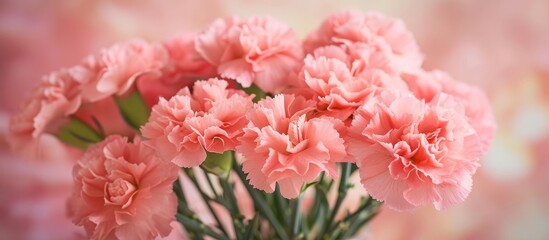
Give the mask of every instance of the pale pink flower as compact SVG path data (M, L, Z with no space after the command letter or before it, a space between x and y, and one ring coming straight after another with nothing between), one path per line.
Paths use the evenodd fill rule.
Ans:
M161 75L153 74L149 74L142 77L137 82L137 88L146 100L151 109L158 101L159 97L169 98L177 93L181 89L185 87L191 87L195 80L204 79L208 79L217 76L216 68L207 62L196 52L194 44L197 34L193 33L189 33L171 38L163 42L163 46L166 50L169 56L170 61L162 70Z
M59 71L54 72L45 77L38 87L33 90L19 112L12 117L9 130L8 137L12 150L28 159L36 159L41 158L39 153L40 139L44 134L54 134L70 115L75 113L82 104L82 100L79 91L79 85L66 68Z
M349 151L356 159L363 185L371 196L386 203L389 207L398 210L409 210L415 207L433 203L437 209L446 209L465 200L472 188L472 176L479 166L478 162L481 154L480 140L477 133L468 123L464 113L463 106L449 95L441 94L427 104L410 93L394 92L383 93L357 110L349 131L350 139Z
M273 93L278 92L287 87L290 83L286 78L290 72L298 71L302 55L301 43L294 32L288 25L272 18L253 17L243 20L236 17L216 20L207 30L200 34L196 42L196 49L206 61L216 66L219 74L225 78L234 79L244 87L248 87L254 84L264 91Z
M9 134L9 141L13 151L27 159L51 159L47 156L57 155L66 156L72 160L80 154L76 149L72 149L55 138L62 127L74 119L82 120L98 132L102 131L106 134L114 134L133 135L133 131L129 128L122 118L112 98L108 98L94 102L86 101L82 96L82 88L91 76L96 76L91 72L87 71L85 65L79 65L66 69L62 69L52 73L45 77L38 87L33 90L20 111L13 116L10 122ZM103 126L97 126L95 120Z
M337 162L343 161L346 156L344 141L330 120L323 118L309 118L315 107L315 103L300 96L278 94L273 98L264 99L254 105L253 109L248 112L247 116L250 121L248 127L244 129L245 133L240 139L241 143L236 150L243 155L244 159L242 167L244 172L248 173L248 179L254 187L270 193L274 191L277 183L280 187L281 193L285 198L294 198L298 196L304 183L309 183L313 181L323 172L334 178L337 176Z
M375 63L368 58L372 56L368 49L353 48L345 46L329 46L316 49L312 55L308 55L305 59L304 64L299 76L299 80L301 84L311 89L314 93L313 97L318 103L317 107L321 114L335 117L344 121L348 119L358 107L382 89L406 89L406 84L399 78L380 68L382 64Z
M82 91L84 99L94 102L109 97L113 95L120 96L132 89L136 80L140 77L150 74L157 75L161 75L161 69L167 65L169 58L165 48L158 44L152 44L140 39L136 39L125 42L116 44L109 48L103 49L99 55L86 58L79 71L82 77L84 85Z
M359 76L368 77L372 71L378 71L380 70L390 75L398 76L399 74L417 69L417 65L404 66L389 55L380 50L375 46L368 43L360 42L348 42L350 43L335 45L329 45L318 47L311 54L317 58L321 56L338 59L346 63L354 76Z
M491 107L489 99L481 89L463 82L456 81L445 72L436 70L428 72L422 70L418 70L413 73L403 74L403 79L407 82L410 89L419 99L424 99L428 102L441 93L445 93L453 96L456 100L461 102L465 107L465 114L469 123L478 133L481 141L483 154L489 150L490 143L494 136L497 126Z
M175 220L175 215L177 207L177 199L172 190L172 185L178 176L178 168L173 164L163 161L155 155L154 149L147 146L136 138L132 144L124 137L113 135L102 142L89 148L73 169L74 185L73 195L69 200L69 213L75 224L83 226L91 239L151 239L158 236L167 236L172 230L170 223Z
M185 77L197 79L204 79L208 76L212 77L216 75L216 68L203 59L195 49L195 41L199 34L193 33L188 33L168 39L162 43L167 52L171 61L170 62L169 68Z
M368 44L373 47L378 51L383 53L392 61L402 69L411 69L421 66L423 59L422 55L412 33L408 31L403 22L399 19L391 19L376 13L364 13L357 11L341 11L329 16L316 31L310 33L304 42L304 47L309 53L318 47L335 44L350 44L359 42Z
M163 159L173 162L181 167L191 167L200 165L206 159L206 151L220 153L229 150L234 150L238 143L237 138L243 134L243 128L247 125L248 121L245 116L247 110L252 107L252 96L248 96L242 91L234 89L228 89L228 84L225 80L211 79L207 81L196 81L191 92L187 87L168 100L161 98L158 105L154 106L149 121L141 130L143 136L149 139L148 143L156 148L157 152Z

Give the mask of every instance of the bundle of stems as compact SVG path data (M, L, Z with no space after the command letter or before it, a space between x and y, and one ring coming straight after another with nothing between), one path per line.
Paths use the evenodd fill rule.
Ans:
M349 177L357 169L353 163L340 163L340 178L336 180L321 175L318 180L303 187L300 195L294 199L286 199L280 193L278 186L273 193L266 193L253 187L249 184L241 165L237 162L233 151L229 151L224 154L229 156L231 165L230 170L224 174L215 173L206 167L196 168L182 168L181 172L189 179L199 193L210 214L215 220L215 224L205 224L200 216L189 208L188 201L194 200L197 196L186 196L186 191L179 180L174 183L174 190L179 200L178 206L177 219L188 232L192 239L202 239L206 236L216 239L223 240L232 239L228 232L234 232L233 238L240 239L346 239L354 235L372 219L377 213L381 203L367 196L362 196L358 207L354 212L347 211L343 215L338 213L345 210L342 205L349 191L354 191L357 186L349 183ZM239 199L235 195L235 184L238 180L243 184L253 203L255 212L252 218L246 219L242 214L239 208ZM228 226L223 224L219 215L222 211L215 211L213 204L224 207L230 215L233 226ZM337 188L335 202L329 200L329 193L332 188ZM206 183L201 184L196 174L205 174ZM309 207L304 206L303 202L304 198L308 198Z

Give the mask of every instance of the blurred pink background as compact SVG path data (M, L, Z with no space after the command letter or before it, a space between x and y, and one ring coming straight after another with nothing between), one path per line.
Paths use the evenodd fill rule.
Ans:
M83 235L65 216L65 199L70 194L72 160L52 157L40 163L24 161L10 154L5 139L9 117L18 108L26 92L40 80L42 75L62 67L78 63L82 57L118 41L138 36L155 42L184 32L201 30L217 17L232 15L270 15L288 22L302 37L320 24L322 19L335 10L348 8L378 11L390 16L402 18L416 37L426 57L426 69L438 68L450 72L456 79L481 86L490 97L499 128L488 155L481 162L483 166L475 176L473 192L465 202L446 212L437 212L431 206L407 213L398 213L384 208L362 236L372 239L549 239L549 108L549 1L545 0L444 0L371 1L353 0L338 1L318 0L292 1L214 0L119 0L115 1L101 0L87 1L1 0L0 6L0 239L77 239Z

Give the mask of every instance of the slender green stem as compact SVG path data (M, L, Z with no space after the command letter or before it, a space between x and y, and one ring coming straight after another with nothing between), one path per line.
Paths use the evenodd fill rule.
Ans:
M318 235L318 239L322 239L326 233L326 231L332 227L333 222L342 203L346 196L348 188L348 181L351 171L351 163L342 163L342 172L338 188L338 193L336 201L334 207L330 213L326 222L322 226L320 234Z
M204 172L207 180L207 182L214 195L216 199L219 199L219 196L212 182L208 173L206 172Z
M284 222L287 218L287 213L289 212L288 205L288 200L283 197L280 193L280 188L278 184L277 185L274 194L274 204L276 208L276 212L275 214L278 218L279 221Z
M194 175L193 169L186 169L186 171L185 171L187 175L194 185L199 192L205 203L211 214L214 218L217 224L219 229L226 235L228 235L228 234L221 222L219 218L213 209L213 208L210 203L211 199L208 195L204 193Z
M233 168L238 175L240 179L241 179L253 200L256 208L269 222L280 239L285 240L289 240L288 236L276 218L274 214L267 204L265 200L261 195L259 191L253 188L248 182L245 175L241 169L241 166L233 159L234 163Z
M291 233L290 238L293 239L298 235L301 228L301 224L302 220L301 221L302 215L302 205L303 193L300 193L297 199L296 199L291 203L293 203L292 212L292 219L291 223L292 229Z
M254 239L254 232L259 226L259 216L257 213L253 216L255 217L249 222L245 232L244 238L242 239L246 240L250 240Z
M366 210L367 208L371 207L372 203L376 200L372 199L374 198L368 197L368 199L354 212L348 215L339 222L347 222L354 218L362 212Z
M243 227L244 227L242 214L241 216L237 202L232 185L227 178L220 178L220 183L223 189L224 193L224 198L229 202L225 206L229 212L231 216L234 229L237 239L244 239L243 232L244 232Z
M195 232L201 232L218 240L229 240L229 238L216 232L208 226L200 222L198 222L182 214L178 213L176 216L177 220L184 225L187 230Z
M179 178L174 182L173 186L173 190L175 193L178 199L178 212L184 214L188 214L186 215L192 214L192 212L188 207L188 206L185 195L182 189L181 183Z
M344 219L346 220L337 226L345 225L345 230L339 229L332 232L338 234L333 234L331 239L346 239L354 235L378 213L378 208L383 204L375 200L373 201L369 201L363 206L367 206L358 210L353 214Z

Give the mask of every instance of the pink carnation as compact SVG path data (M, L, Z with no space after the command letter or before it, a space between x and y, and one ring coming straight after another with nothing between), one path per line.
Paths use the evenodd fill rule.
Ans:
M149 74L142 77L137 82L137 86L140 92L146 100L150 107L154 106L158 101L160 97L169 98L177 93L181 89L185 87L189 87L193 85L194 81L201 79L208 79L217 76L216 68L204 60L200 56L196 51L194 45L197 34L191 33L171 38L163 42L163 46L166 50L169 56L170 61L162 70L161 74Z
M196 49L205 60L217 67L218 72L222 77L234 79L244 87L250 87L252 83L267 92L278 92L286 88L289 83L286 78L289 73L297 71L302 57L301 43L292 29L287 25L274 19L254 17L244 20L234 17L217 20L204 32L198 38L196 42Z
M126 125L118 111L113 99L107 98L92 102L85 98L82 91L86 88L86 84L96 75L96 71L90 71L89 67L95 64L93 58L88 58L83 65L79 65L54 72L45 77L38 87L33 90L20 111L11 118L9 133L9 140L13 151L18 153L27 159L36 159L51 155L51 149L62 150L62 155L75 156L79 155L78 151L70 148L58 140L56 136L64 125L75 119L82 120L97 131L102 131L106 134L117 134L132 135L133 131ZM46 142L60 147L52 148L42 143ZM95 119L102 125L102 129L95 124Z
M143 40L135 39L126 42L117 44L107 49L103 49L97 57L93 56L88 57L82 65L79 71L83 79L85 85L82 90L83 96L86 100L94 102L108 97L112 95L123 95L134 86L135 81L139 78L147 74L161 74L160 70L168 63L168 55L165 49L160 45L151 44Z
M239 90L228 89L228 84L225 80L211 79L207 81L199 81L195 82L192 93L187 87L168 100L161 98L159 104L153 107L151 116L148 123L141 130L143 136L149 139L149 144L155 147L161 157L167 161L171 161L182 167L191 167L200 165L206 159L206 151L220 153L229 150L234 150L238 143L236 139L243 134L243 129L248 123L245 117L245 113L252 105L252 97Z
M118 136L111 136L104 141L90 148L78 162L73 171L74 181L74 189L73 194L69 201L69 213L75 224L83 226L91 239L152 239L158 236L167 236L172 230L170 223L175 220L175 215L177 208L177 199L172 190L172 185L178 176L178 170L175 165L161 160L154 154L154 150L146 146L137 139L132 143L128 143L128 139Z
M340 11L328 17L317 30L308 35L304 43L304 47L308 53L319 47L335 44L340 44L365 43L373 47L378 51L383 53L392 61L402 69L412 69L421 66L423 58L418 46L411 32L409 32L404 24L401 20L388 18L376 13L364 13L356 11Z
M40 138L45 134L56 133L61 125L67 121L68 116L75 113L81 105L82 101L79 92L79 84L73 77L68 69L63 69L57 72L54 72L45 77L38 87L33 90L21 109L22 110L13 116L10 122L9 135L9 140L13 151L24 156L29 159L35 159L39 157L39 146Z
M489 150L490 143L494 136L497 126L490 104L489 100L485 93L480 88L461 82L455 81L447 73L440 71L434 71L428 72L420 70L413 73L402 75L407 82L410 89L419 99L424 99L428 102L441 93L445 93L453 96L465 106L465 114L469 123L477 132L481 140L483 154Z
M348 119L358 107L362 105L369 98L381 90L386 88L397 89L406 89L406 84L399 78L388 73L379 67L384 64L371 59L371 52L367 49L357 45L357 48L330 46L319 48L311 55L307 56L299 77L300 82L312 90L318 103L318 109L322 114L335 117L344 121Z
M285 198L294 198L298 196L304 183L309 183L313 181L323 172L333 177L337 177L337 162L343 161L346 156L344 141L335 128L333 123L326 118L310 118L310 115L315 108L315 103L302 97L291 95L278 95L273 98L262 99L247 115L250 123L245 130L245 134L239 139L241 143L236 150L243 155L245 159L242 167L244 172L248 173L248 179L253 186L270 193L274 191L277 183L280 187L281 193Z
M199 53L195 49L195 41L199 34L190 33L171 38L163 42L163 45L167 52L171 61L169 68L185 77L194 78L195 80L202 79L206 76L216 76L215 67L211 65L206 61L200 57Z
M441 94L427 104L410 94L398 92L385 92L358 109L349 130L350 136L350 153L356 158L362 183L371 196L386 203L389 207L398 210L409 210L415 207L433 203L437 209L445 209L463 201L471 191L472 177L479 165L478 163L481 152L480 139L465 117L462 105L449 95Z

